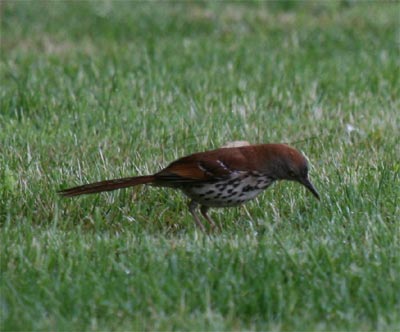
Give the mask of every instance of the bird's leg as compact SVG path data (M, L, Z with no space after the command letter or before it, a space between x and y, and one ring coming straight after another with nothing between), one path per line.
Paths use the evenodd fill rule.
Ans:
M197 225L201 230L201 231L205 233L205 228L201 221L196 213L196 208L198 205L198 203L193 200L191 201L190 201L189 205L188 205L190 213L191 213Z
M202 205L200 209L201 213L203 216L207 221L210 225L212 229L216 229L215 228L219 229L219 227L217 225L207 213L209 209L209 207Z

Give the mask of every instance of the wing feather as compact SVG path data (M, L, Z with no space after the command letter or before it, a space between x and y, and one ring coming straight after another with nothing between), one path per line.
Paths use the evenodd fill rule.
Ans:
M196 153L176 160L164 169L155 175L156 180L159 184L164 185L184 183L197 183L215 181L228 177L234 172L243 171L248 171L254 168L252 164L253 160L245 156L242 148L222 148L214 150L200 153Z

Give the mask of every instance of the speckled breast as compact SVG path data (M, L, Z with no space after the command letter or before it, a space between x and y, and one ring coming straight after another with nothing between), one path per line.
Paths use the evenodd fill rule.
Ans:
M181 188L186 195L200 204L205 206L214 207L223 207L236 206L254 198L265 189L273 183L273 179L264 174L257 172L234 172L228 177L215 181L192 185L187 185Z

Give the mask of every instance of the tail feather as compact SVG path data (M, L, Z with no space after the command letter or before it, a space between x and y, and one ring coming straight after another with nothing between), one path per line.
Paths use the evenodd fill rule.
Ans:
M67 197L71 197L80 195L96 193L107 191L111 191L123 188L130 187L138 185L152 183L155 179L153 175L143 176L123 178L111 180L107 180L75 187L67 189L62 190L58 192L61 196Z

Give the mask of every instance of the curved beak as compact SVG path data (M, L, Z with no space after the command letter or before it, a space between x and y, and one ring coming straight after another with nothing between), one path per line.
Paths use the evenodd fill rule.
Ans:
M319 201L320 199L320 197L317 191L313 185L308 178L302 178L299 182L305 186Z

